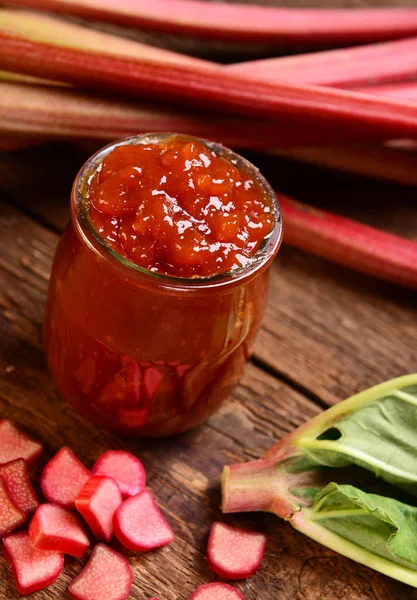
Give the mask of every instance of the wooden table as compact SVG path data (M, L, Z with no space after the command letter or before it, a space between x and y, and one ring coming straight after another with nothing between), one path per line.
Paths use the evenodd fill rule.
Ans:
M238 585L247 600L417 600L415 591L344 558L298 534L288 524L269 514L221 516L219 479L223 465L259 457L282 436L328 406L374 384L416 370L417 309L416 294L349 271L284 246L271 270L271 288L267 312L254 353L241 383L225 406L202 427L172 440L131 442L98 428L73 411L58 394L46 366L39 335L52 258L58 237L68 218L68 198L71 181L88 154L68 144L51 145L0 156L0 396L0 417L7 416L45 443L46 449L42 464L63 445L69 445L88 467L103 450L122 447L137 454L146 464L151 489L175 530L177 540L169 547L155 553L130 555L135 574L131 598L141 600L155 595L162 600L185 600L197 585L215 579L205 562L206 539L212 521L220 519L269 533L265 560L256 575ZM412 238L417 236L417 207L414 190L325 172L277 159L273 161L252 156L281 191ZM69 562L55 586L31 596L38 600L64 598L69 581L80 571L82 561ZM0 599L18 599L9 570L0 558Z

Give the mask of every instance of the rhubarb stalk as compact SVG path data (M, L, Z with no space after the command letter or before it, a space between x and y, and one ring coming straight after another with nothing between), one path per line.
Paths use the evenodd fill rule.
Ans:
M0 68L43 78L63 81L87 88L104 89L160 99L161 95L166 99L201 107L212 107L236 113L267 118L283 118L291 122L333 126L364 134L375 133L387 137L411 136L417 134L417 106L410 103L394 101L379 97L340 90L267 83L249 80L227 72L210 64L187 64L149 56L140 59L91 48L88 43L89 31L76 25L63 23L52 18L5 10L0 10Z
M135 2L120 0L116 3L111 0L9 0L9 4L29 7L93 18L136 27L216 39L281 44L297 43L318 46L328 44L340 45L406 37L417 33L417 8L374 8L362 9L348 8L326 9L272 7L243 4L230 4L200 0L139 0Z
M100 96L75 90L37 85L28 86L21 83L0 81L0 134L54 139L58 138L112 140L140 133L180 131L184 133L218 141L227 145L253 149L257 148L296 147L302 145L330 144L357 140L360 135L312 125L308 127L277 121L271 122L259 119L246 119L213 113L201 113L175 109L168 106Z
M284 242L290 245L339 264L390 282L396 283L413 289L417 289L417 243L345 218L294 201L278 193L283 216L284 228ZM256 492L265 497L262 480L257 483ZM245 471L251 468L250 464L239 467Z
M319 52L257 60L227 65L223 67L227 71L251 78L270 82L283 83L290 83L298 85L308 84L350 88L361 86L370 86L386 82L402 81L417 76L417 37L411 39Z
M366 93L370 93L384 96L413 101L417 101L417 81L403 81L401 82L391 83L383 85L375 85L364 87L355 87L355 91Z

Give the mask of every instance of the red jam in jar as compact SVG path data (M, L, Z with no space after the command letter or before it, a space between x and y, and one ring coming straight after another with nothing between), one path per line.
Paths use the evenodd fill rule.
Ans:
M99 424L133 435L170 435L186 430L204 421L231 392L241 376L265 310L268 282L268 267L278 250L281 239L281 218L275 195L257 169L241 157L220 145L180 135L160 134L130 138L104 148L90 159L77 176L72 193L72 218L58 246L50 284L44 328L45 347L51 371L61 392L75 407Z

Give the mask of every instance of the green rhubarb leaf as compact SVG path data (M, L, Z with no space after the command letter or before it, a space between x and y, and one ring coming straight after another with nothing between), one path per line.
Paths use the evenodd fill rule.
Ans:
M417 496L417 376L413 375L382 384L339 404L318 417L311 428L304 426L301 433L297 438L296 445L308 463L312 465L341 468L351 465L358 465L372 472L378 477Z
M244 464L225 467L222 482L224 512L267 510L289 521L293 527L311 538L341 554L417 588L417 506L417 469L417 375L411 375L389 381L350 398L317 416L280 441L261 459Z
M366 493L350 485L339 485L335 483L329 483L315 498L313 506L309 513L309 518L329 530L363 548L370 549L375 554L398 564L417 570L417 508L403 503L391 498Z

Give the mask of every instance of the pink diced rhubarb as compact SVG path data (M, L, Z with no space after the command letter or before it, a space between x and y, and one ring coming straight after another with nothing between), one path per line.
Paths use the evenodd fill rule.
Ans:
M57 505L51 504L42 504L37 510L31 521L29 528L29 536L34 547L43 550L56 551L71 555L79 558L83 556L90 544L90 542L85 530L77 516L67 509Z
M19 458L23 458L28 465L32 465L43 451L43 445L29 436L14 425L11 421L5 419L0 421L0 464L4 464Z
M3 542L3 551L6 559L10 565L12 570L17 590L22 596L45 588L53 583L57 578L61 572L64 566L64 554L57 552L50 552L34 548L30 540L28 533L23 532L10 535L5 538Z
M249 577L258 569L263 557L267 539L263 533L250 532L228 526L222 523L216 522L212 526L208 542L207 557L208 563L211 569L222 578L234 580L243 579Z
M122 503L122 496L116 482L109 477L94 475L86 483L81 490L75 502L75 505L77 509L87 522L97 540L109 541L114 537L113 518L116 511Z
M26 518L26 514L16 506L11 499L5 484L1 479L0 481L0 538L9 533L25 522Z
M189 600L246 600L239 590L227 584L215 582L199 586L190 597Z
M76 600L125 600L129 595L133 579L133 575L132 570L127 560L118 553L103 544L97 544L87 564L78 576L73 580L68 589L69 595Z
M27 465L24 459L20 458L0 466L0 477L4 482L12 502L23 512L27 515L33 513L39 505L39 501L30 481Z
M125 451L119 450L111 450L100 456L92 468L92 472L96 475L108 476L116 481L124 498L135 495L144 490L146 483L146 473L142 463L137 457Z
M40 482L42 490L46 498L49 502L70 508L74 507L76 499L81 489L91 476L91 472L87 470L71 450L67 447L63 447L57 453L47 464L42 473Z
M150 492L145 490L139 494L129 498L123 502L116 512L114 519L114 528L116 536L121 543L127 548L131 550L142 551L148 551L168 544L172 542L174 538L174 533L162 514Z

